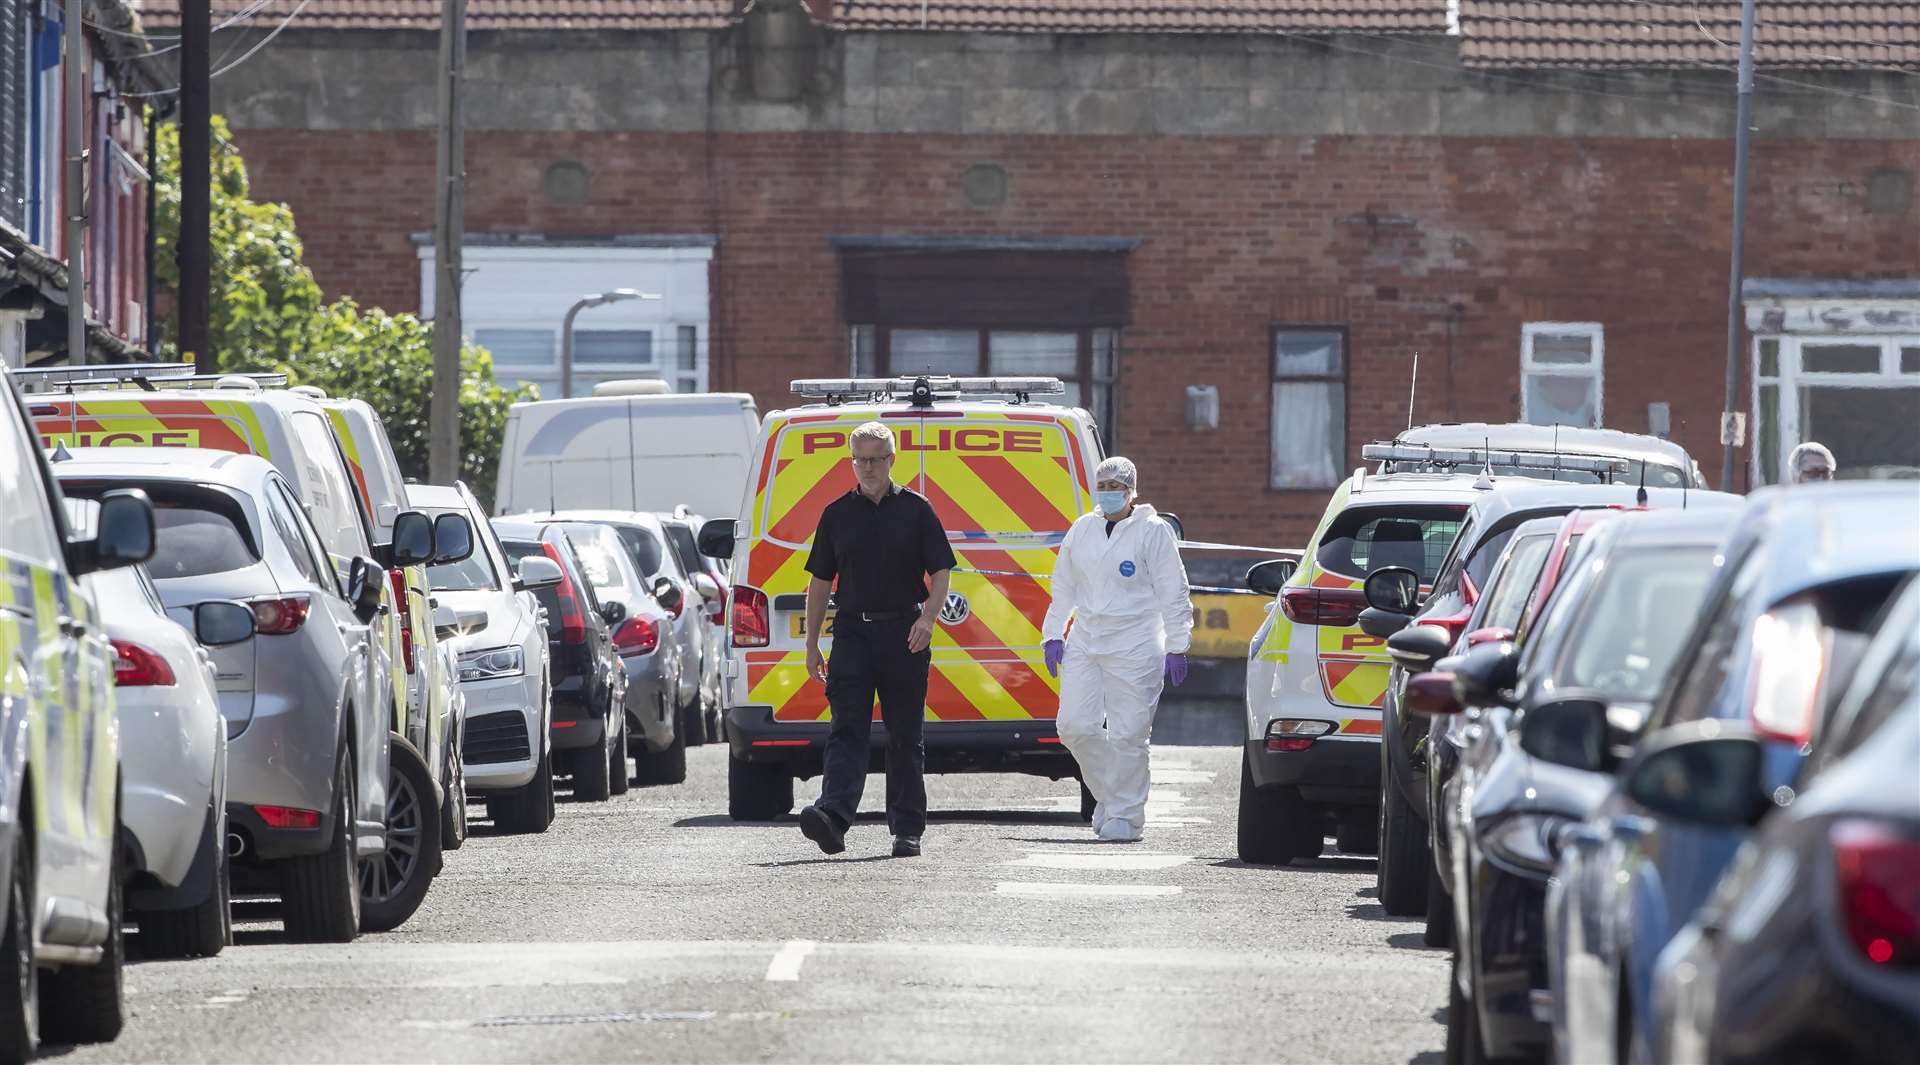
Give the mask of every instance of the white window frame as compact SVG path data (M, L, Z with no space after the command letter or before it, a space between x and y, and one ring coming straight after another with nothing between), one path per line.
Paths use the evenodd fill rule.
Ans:
M1527 403L1527 379L1532 376L1570 377L1592 379L1594 392L1594 423L1596 427L1604 426L1604 325L1597 322L1529 322L1523 324L1522 337L1520 393L1520 421L1531 424L1533 419ZM1572 365L1560 363L1540 364L1534 360L1535 338L1542 335L1561 336L1582 336L1590 340L1593 357L1588 365Z
M1864 389L1920 388L1920 375L1900 372L1901 348L1920 347L1920 334L1790 333L1755 334L1751 340L1750 414L1753 442L1750 460L1751 482L1757 486L1776 482L1766 480L1766 456L1761 455L1762 423L1761 389L1766 386L1778 387L1778 427L1773 465L1780 481L1785 479L1787 461L1793 449L1802 443L1800 397L1801 387L1818 386ZM1869 373L1803 372L1803 348L1810 345L1815 347L1836 346L1880 346L1880 368ZM1762 350L1765 343L1777 343L1776 375L1763 375Z

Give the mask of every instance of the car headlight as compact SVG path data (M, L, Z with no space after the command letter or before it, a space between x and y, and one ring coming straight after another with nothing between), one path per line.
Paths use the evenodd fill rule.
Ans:
M458 677L463 682L495 679L522 675L524 671L524 654L521 647L512 646L462 653L458 661Z
M1574 823L1574 819L1558 814L1539 812L1522 812L1505 816L1480 829L1482 844L1490 856L1520 872L1542 876L1550 874L1558 860L1562 829Z

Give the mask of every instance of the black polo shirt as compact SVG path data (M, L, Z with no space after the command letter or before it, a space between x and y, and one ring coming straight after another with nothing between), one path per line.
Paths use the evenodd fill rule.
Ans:
M896 484L877 504L855 489L831 503L823 510L806 568L812 576L831 582L838 578L835 594L836 609L847 611L880 612L908 609L927 600L926 574L953 568L957 564L938 516L926 497Z

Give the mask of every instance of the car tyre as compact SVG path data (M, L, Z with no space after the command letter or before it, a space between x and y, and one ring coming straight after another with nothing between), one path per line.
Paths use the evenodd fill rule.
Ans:
M1084 822L1091 822L1097 805L1097 800L1083 780L1078 781L1080 804L1079 817Z
M684 782L687 776L686 746L687 738L685 732L676 727L668 747L658 752L638 751L635 760L637 781L643 785L678 784Z
M1430 947L1451 947L1453 943L1453 911L1451 902L1438 873L1429 862L1425 926L1423 932L1423 942Z
M1379 843L1378 824L1376 818L1369 818L1363 821L1340 821L1337 826L1335 837L1337 847L1344 853L1355 855L1377 854Z
M35 956L32 917L34 855L32 835L28 827L34 823L30 808L22 805L19 822L22 828L16 844L8 889L4 938L0 938L0 981L6 989L0 993L0 1060L9 1063L31 1061L39 1040L39 972Z
M459 850L468 836L468 802L464 782L464 767L456 746L450 741L448 747L448 769L444 777L448 782L441 801L441 847L443 851Z
M626 794L630 788L631 778L627 768L628 746L628 725L625 712L615 714L620 724L620 730L618 735L609 747L609 787L611 795L617 796Z
M527 784L511 793L490 797L488 801L489 810L497 830L506 834L543 834L553 822L553 790L552 755L550 751L541 756L534 778Z
M1278 787L1262 789L1256 786L1251 771L1251 756L1243 751L1237 822L1237 853L1241 861L1252 864L1285 865L1298 858L1318 856L1323 842L1319 837L1320 815L1302 801L1294 788Z
M356 844L353 758L344 748L338 758L339 767L335 787L333 840L321 854L291 858L280 865L284 927L288 938L298 943L351 942L358 934L362 922Z
M140 912L138 916L141 949L144 956L156 959L175 959L218 956L231 939L230 894L227 852L220 828L221 819L214 817L212 838L202 844L215 847L215 866L208 896L195 906L174 910Z
M392 743L386 813L386 849L382 854L359 861L362 932L384 932L400 926L414 914L422 903L441 864L442 821L432 799L439 793L422 758L407 742L395 736Z
M772 821L790 812L794 805L794 776L786 766L753 763L741 758L729 756L729 815L735 821Z
M603 725L601 742L597 747L573 751L570 756L575 799L593 802L605 801L610 797L611 781L611 737Z
M690 747L702 745L707 742L706 727L700 701L697 697L688 703L676 705L676 720L679 730L686 738L686 745Z
M124 902L122 850L116 840L110 865L107 910L108 931L99 962L90 966L67 966L45 977L45 994L40 996L40 1029L47 1042L94 1044L113 1041L124 1027ZM115 825L119 824L116 804Z
M724 740L723 728L718 707L701 695L700 700L702 709L705 742L712 743L718 743Z
M1410 917L1424 914L1428 888L1422 872L1432 864L1428 850L1425 828L1389 772L1383 775L1383 794L1378 831L1379 859L1376 866L1376 894L1388 915Z

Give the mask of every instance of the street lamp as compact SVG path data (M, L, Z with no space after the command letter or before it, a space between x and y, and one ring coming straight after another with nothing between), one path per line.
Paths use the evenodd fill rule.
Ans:
M573 369L573 336L575 319L581 310L611 303L633 300L659 300L663 298L659 293L643 293L630 288L621 288L580 298L567 311L563 321L561 356L561 386L562 398L571 398Z

